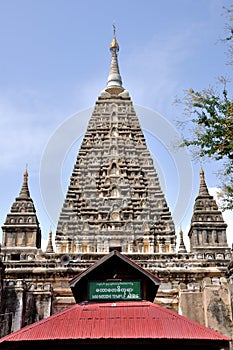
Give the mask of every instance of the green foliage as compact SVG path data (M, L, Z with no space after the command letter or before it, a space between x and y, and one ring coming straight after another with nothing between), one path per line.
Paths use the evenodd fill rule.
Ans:
M195 146L199 147L199 154L201 157L207 155L218 160L227 157L225 158L233 159L233 102L228 98L226 89L223 90L222 96L214 94L214 92L210 89L197 92L191 89L186 92L185 102L189 106L190 112L194 118L192 118L192 123L196 125L196 132L194 138L190 139L184 138L184 145L189 146Z
M216 93L213 89L203 90L199 92L191 89L185 92L185 96L182 102L186 106L185 110L193 126L192 134L188 137L184 137L181 146L190 146L199 157L203 157L207 156L216 160L223 160L222 179L223 183L222 188L222 209L233 209L233 102L228 96L227 90L224 88L221 94Z
M233 100L229 96L226 86L226 81L223 77L219 79L223 86L219 92L211 88L200 91L195 91L192 89L185 91L184 96L180 102L184 105L185 115L189 118L183 123L186 127L191 122L192 127L188 137L184 137L181 146L189 146L195 154L199 157L208 157L218 161L222 160L222 172L221 176L222 186L222 209L233 209ZM228 22L226 26L227 35L223 40L227 44L229 57L228 64L232 64L233 50L233 28L232 23L233 5L228 9L225 8ZM179 123L180 127L183 124Z

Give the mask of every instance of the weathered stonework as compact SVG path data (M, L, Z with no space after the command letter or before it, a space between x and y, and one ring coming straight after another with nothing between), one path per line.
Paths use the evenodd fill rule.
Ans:
M96 103L80 148L70 179L69 185L57 226L55 237L55 250L52 243L52 232L50 232L46 252L41 251L41 234L36 212L28 187L28 175L25 171L22 188L2 226L3 234L1 256L5 269L1 270L2 281L1 310L1 336L59 311L75 303L69 284L69 280L112 250L117 249L148 271L159 276L161 283L154 302L160 304L226 335L232 337L232 317L233 283L231 261L231 249L227 246L226 225L213 197L209 194L202 168L200 174L200 189L195 201L189 233L191 252L187 252L183 239L183 232L180 230L180 242L178 247L173 220L163 192L137 116L128 92L123 88L117 60L118 45L115 37L111 45L112 59L107 87L101 93Z

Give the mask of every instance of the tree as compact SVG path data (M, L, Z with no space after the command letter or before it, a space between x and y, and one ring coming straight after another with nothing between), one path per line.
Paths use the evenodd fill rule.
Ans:
M221 76L218 80L221 86L220 92L213 88L204 89L200 91L195 91L191 89L185 91L182 100L176 100L184 105L184 110L185 114L188 118L186 121L178 123L181 128L182 123L186 128L190 121L192 126L190 137L184 137L181 146L187 146L191 148L193 153L200 157L206 156L221 162L222 174L221 173L222 189L221 193L222 205L222 209L233 209L233 101L227 90L227 80ZM233 4L230 9L225 9L229 22L226 27L227 32L227 36L223 39L227 44L230 60L227 64L233 65L233 27L230 23L233 19L231 16L233 12Z

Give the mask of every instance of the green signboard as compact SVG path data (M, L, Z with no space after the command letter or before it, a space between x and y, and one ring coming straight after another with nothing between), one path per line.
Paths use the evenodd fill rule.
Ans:
M89 287L88 294L89 300L141 300L141 285L140 281L89 281Z

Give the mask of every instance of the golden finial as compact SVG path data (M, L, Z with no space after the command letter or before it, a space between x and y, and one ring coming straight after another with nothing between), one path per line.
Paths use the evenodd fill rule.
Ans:
M107 90L105 90L111 94L118 94L124 91L123 87L122 86L122 82L119 70L118 61L117 55L119 50L119 46L116 39L116 27L114 23L113 26L113 34L114 36L112 41L110 45L111 57L112 55L111 59L110 70L107 83Z
M25 171L24 172L24 176L26 176L27 178L28 174L28 163L26 163Z
M117 25L113 24L113 39L110 45L110 50L115 49L118 51L119 50L119 46L117 41L116 38L116 26Z

